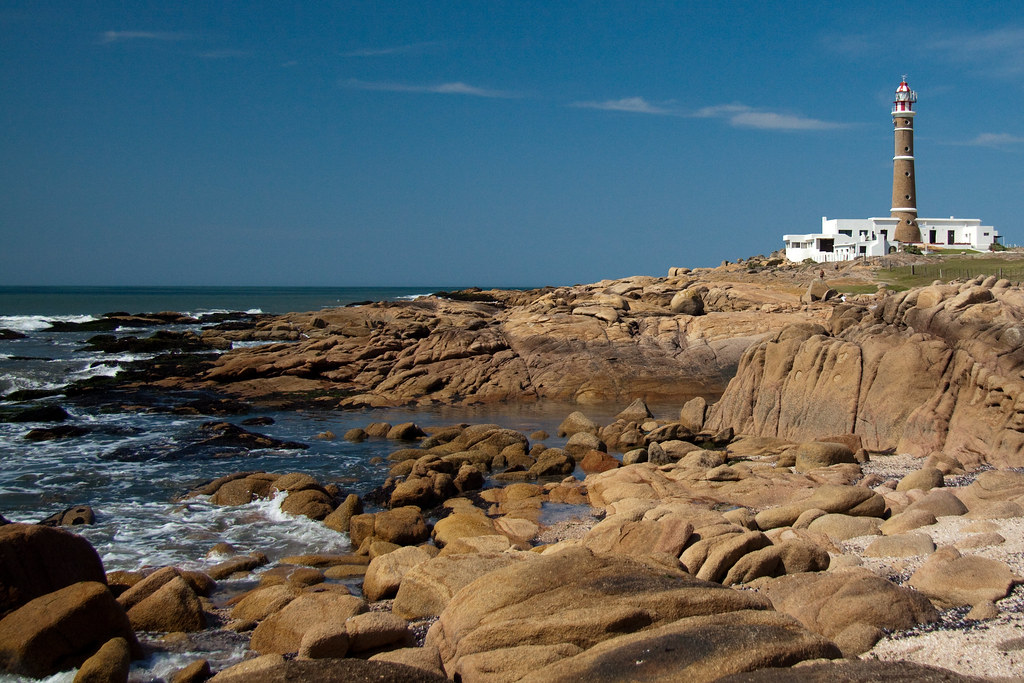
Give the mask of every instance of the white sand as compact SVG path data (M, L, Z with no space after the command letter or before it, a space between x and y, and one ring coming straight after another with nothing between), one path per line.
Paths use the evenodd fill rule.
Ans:
M995 603L1000 612L996 618L983 621L966 620L967 608L945 611L934 631L928 626L906 633L893 633L861 657L888 661L905 660L949 669L958 673L1004 681L1024 681L1024 585L1016 585L1009 596ZM1004 543L960 550L963 555L976 555L1005 562L1016 575L1024 578L1024 518L977 520L964 517L941 517L936 524L914 530L927 533L938 547L951 545L974 534L994 531L1006 539ZM864 557L862 551L879 536L865 536L841 543L844 554L858 555L864 566L898 583L904 583L928 556L878 558ZM864 467L865 474L876 473L884 477L898 478L921 466L921 459L902 456L879 456Z

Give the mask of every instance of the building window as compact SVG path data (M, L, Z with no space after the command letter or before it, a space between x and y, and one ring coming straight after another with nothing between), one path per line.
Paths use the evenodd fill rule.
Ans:
M904 151L908 152L910 151L910 147L909 146L905 146Z

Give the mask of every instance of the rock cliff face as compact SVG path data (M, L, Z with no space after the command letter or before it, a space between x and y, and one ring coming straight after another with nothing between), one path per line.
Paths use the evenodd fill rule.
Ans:
M746 350L736 376L708 417L709 430L730 426L738 432L797 440L808 440L823 433L857 433L868 450L907 452L922 456L939 449L957 455L967 464L987 462L997 466L1024 467L1024 383L1021 371L1024 361L1024 291L1004 281L978 279L962 285L934 285L884 297L873 307L837 304L827 324L794 324Z
M642 397L650 401L721 393L748 345L793 323L825 319L829 310L802 307L794 294L743 283L703 282L693 277L658 278L640 277L569 288L474 293L475 302L429 297L410 302L383 303L284 316L261 324L254 330L233 332L209 331L204 336L209 343L223 344L233 340L290 340L229 352L198 378L175 378L171 383L212 388L247 397L306 392L319 394L344 406L384 406L414 403L473 403L542 398L587 403ZM672 300L680 291L701 299L702 316L672 312Z

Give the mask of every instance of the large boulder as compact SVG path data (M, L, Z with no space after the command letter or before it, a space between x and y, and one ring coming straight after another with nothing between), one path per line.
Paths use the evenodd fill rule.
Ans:
M106 584L106 578L100 558L89 542L75 534L55 528L19 523L0 525L0 616L36 598L79 582L91 581Z
M972 555L963 556L955 548L947 546L933 553L929 558L911 577L908 583L943 609L965 605L976 605L987 602L992 602L1006 597L1015 584L1022 582L1024 578L1016 576L1004 562Z
M259 624L252 634L249 648L262 654L279 654L298 653L303 637L310 628L325 622L337 622L343 624L349 617L367 611L367 604L361 599L353 596L330 591L304 593L287 604L279 611L272 614Z
M363 592L368 600L374 601L395 596L405 576L418 565L431 559L431 555L425 550L417 546L407 546L377 557L372 560L366 570L363 586Z
M732 612L684 618L653 629L612 637L575 656L563 659L533 672L520 680L531 683L586 681L613 683L628 680L661 681L715 681L724 675L771 667L789 667L801 661L840 657L840 652L833 643L805 629L793 618L771 611L744 610Z
M938 617L937 612L924 596L915 591L899 587L865 569L852 568L822 573L793 574L771 579L760 579L751 584L769 599L777 610L793 616L809 629L835 642L845 655L858 654L868 649L884 634L883 630L907 629L923 623L935 621Z
M127 642L134 657L141 657L142 652L125 612L104 584L96 582L83 582L73 584L29 601L0 620L0 669L12 673L40 678L80 666L112 638L122 638Z
M206 627L206 620L204 611L198 597L189 584L181 576L176 576L128 610L128 616L133 628L142 631L177 632L187 632L200 631Z
M368 661L356 658L298 659L286 659L278 655L265 656L247 660L219 672L210 682L217 683L292 683L296 681L314 681L322 683L444 683L448 680L443 676L420 668L388 661Z
M415 565L402 577L393 606L394 613L406 619L417 619L439 615L457 592L483 575L532 556L532 554L501 553L476 553L440 556Z
M487 573L457 592L428 634L427 642L437 646L450 676L486 666L482 657L499 657L514 650L517 663L527 671L539 662L548 663L587 649L619 633L655 628L686 617L768 608L767 600L753 593L736 591L694 577L682 571L614 554L596 554L584 548L571 548ZM521 650L527 644L534 650Z

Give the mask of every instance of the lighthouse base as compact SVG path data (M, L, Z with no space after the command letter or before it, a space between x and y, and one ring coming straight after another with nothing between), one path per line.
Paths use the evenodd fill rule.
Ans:
M921 233L918 226L915 222L907 224L905 220L901 220L895 229L894 240L901 243L922 243Z

